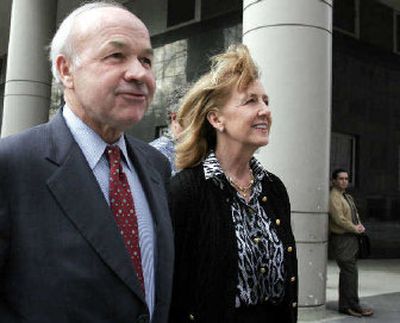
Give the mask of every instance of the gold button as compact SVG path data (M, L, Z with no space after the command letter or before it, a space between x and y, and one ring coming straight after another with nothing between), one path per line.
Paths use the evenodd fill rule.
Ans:
M276 225L278 225L279 226L281 222L280 219L276 219L275 223L276 221Z
M193 314L189 314L189 320L194 321L195 319L194 315Z
M289 246L287 249L287 250L290 254L293 250L292 246Z
M263 203L267 202L268 199L267 196L263 196L262 198L262 202L265 202Z
M260 271L262 274L266 273L266 268L265 267L261 267L260 270Z
M297 303L295 302L293 302L292 305L293 308L297 307Z
M296 281L296 277L294 276L293 275L290 279L291 282L295 282Z
M261 240L261 238L257 237L256 237L253 239L254 243L258 244Z

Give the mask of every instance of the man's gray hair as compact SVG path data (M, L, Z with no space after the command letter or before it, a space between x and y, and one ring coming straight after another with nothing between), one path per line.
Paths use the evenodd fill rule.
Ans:
M62 88L61 78L56 66L56 59L58 55L62 54L72 61L74 66L79 65L79 58L75 51L73 37L71 37L74 26L76 22L76 18L83 13L96 9L110 7L123 9L129 11L128 9L118 2L114 1L94 1L82 5L71 12L61 23L50 44L49 57L51 64L51 70L56 83L58 85Z

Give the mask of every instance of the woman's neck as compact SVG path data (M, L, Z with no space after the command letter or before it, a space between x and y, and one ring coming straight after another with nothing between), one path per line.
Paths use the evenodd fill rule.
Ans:
M231 149L223 148L217 145L215 152L217 158L226 176L228 176L232 178L240 184L246 185L251 179L252 175L250 169L249 162L252 157L253 153L251 152L239 151L235 151Z

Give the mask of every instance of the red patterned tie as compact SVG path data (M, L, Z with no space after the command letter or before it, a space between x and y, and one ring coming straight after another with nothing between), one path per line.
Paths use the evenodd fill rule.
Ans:
M141 261L141 254L139 244L139 235L137 218L133 198L127 178L122 168L120 150L118 146L107 146L106 150L110 166L109 189L109 194L110 204L114 217L124 241L126 247L133 263L139 281L144 292L144 282Z

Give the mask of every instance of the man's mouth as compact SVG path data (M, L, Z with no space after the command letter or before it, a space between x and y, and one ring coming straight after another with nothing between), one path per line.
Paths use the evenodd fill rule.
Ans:
M116 94L119 95L129 99L136 100L145 100L147 97L146 93L134 91L120 91Z

